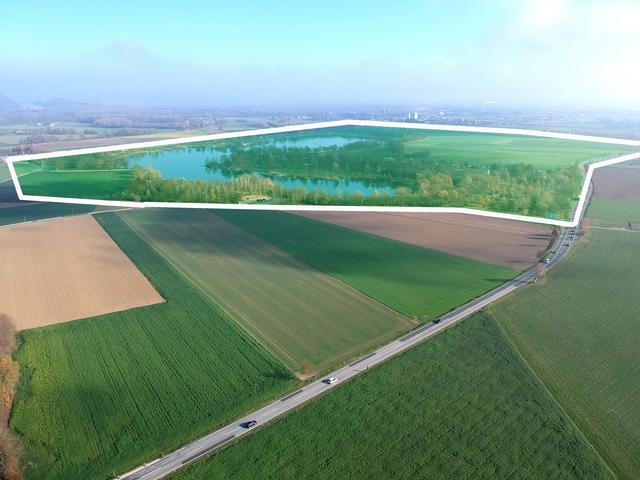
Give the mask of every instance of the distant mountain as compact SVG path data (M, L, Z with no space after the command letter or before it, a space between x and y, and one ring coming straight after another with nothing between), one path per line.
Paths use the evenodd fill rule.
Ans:
M6 111L15 110L19 108L19 105L7 96L0 94L0 111Z
M53 108L66 107L78 105L79 103L74 101L58 97L56 97L40 102L39 101L39 105L44 107Z

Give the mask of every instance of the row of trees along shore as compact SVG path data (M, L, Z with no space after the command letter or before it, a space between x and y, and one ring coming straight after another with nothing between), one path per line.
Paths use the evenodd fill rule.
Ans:
M144 168L135 165L132 170L132 178L124 193L125 198L136 201L159 201L221 203L238 203L250 196L268 197L274 202L289 204L333 205L455 207L471 207L529 215L544 216L554 215L565 216L570 213L576 193L580 187L582 179L577 168L560 168L553 172L539 172L528 166L518 165L482 171L471 170L460 176L454 176L441 172L429 177L419 173L413 186L396 187L393 194L376 192L370 195L341 191L329 194L321 190L299 188L291 189L287 188L270 177L253 173L240 175L230 180L204 180L164 179L159 172L150 167Z

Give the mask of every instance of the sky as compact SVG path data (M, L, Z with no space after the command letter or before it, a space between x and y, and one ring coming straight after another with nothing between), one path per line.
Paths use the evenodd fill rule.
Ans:
M328 0L318 1L286 0L252 1L185 0L169 2L141 0L79 1L21 0L4 3L0 20L0 93L24 102L59 97L83 101L173 105L313 105L472 104L488 102L507 105L570 105L632 107L640 106L640 0Z

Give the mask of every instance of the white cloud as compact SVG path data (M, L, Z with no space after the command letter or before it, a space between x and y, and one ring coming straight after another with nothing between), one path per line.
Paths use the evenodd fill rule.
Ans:
M515 29L525 32L536 32L553 27L561 23L569 13L571 5L571 0L537 0L533 1L529 1L525 6Z
M531 0L520 4L519 13L512 23L462 52L451 52L457 64L462 66L458 73L460 82L465 76L476 90L484 91L486 97L493 97L505 101L619 103L640 104L640 28L640 2L625 0L600 1L596 0Z

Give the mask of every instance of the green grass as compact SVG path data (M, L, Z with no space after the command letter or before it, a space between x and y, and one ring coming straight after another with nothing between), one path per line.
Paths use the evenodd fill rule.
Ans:
M529 287L491 309L523 356L621 479L640 479L640 360L640 261L640 233L606 231L591 229L588 243L579 245L571 255L539 285Z
M48 203L36 204L29 202L25 202L24 205L14 207L0 208L0 225L6 225L52 218L92 212L96 210L97 206L87 205L81 205Z
M319 271L213 214L209 211L196 210L147 209L120 213L121 217L169 262L292 370L307 375L325 370L332 365L345 362L357 354L397 336L414 326L415 322L376 302L332 277Z
M530 164L540 169L550 169L593 161L634 151L637 148L618 145L517 135L509 135L482 133L436 131L426 133L425 138L409 142L406 146L408 152L427 150L431 151L431 157L440 161L457 160L476 166L489 166L495 163L514 164L512 163Z
M21 365L21 379L10 424L22 437L25 449L26 476L30 479L104 479L132 468L211 430L235 416L294 386L292 375L268 353L253 341L210 301L190 284L112 212L97 217L99 221L166 299L166 303L23 332L15 357Z
M611 478L610 472L544 388L512 349L491 317L481 313L341 386L336 390L243 439L176 476L178 480L215 479L244 480L261 479L295 480L419 479L567 479L586 480Z
M131 172L126 170L114 170L112 171L44 171L31 173L20 177L20 183L24 194L71 198L93 198L104 199L119 198L118 194L124 189L131 179Z
M599 197L593 197L588 212L588 220L593 225L627 228L629 223L636 224L640 223L640 202L614 199L610 199Z
M227 220L303 260L309 264L338 278L369 296L402 313L425 321L433 319L450 310L514 277L518 271L411 245L377 236L281 212L221 211L216 214Z

